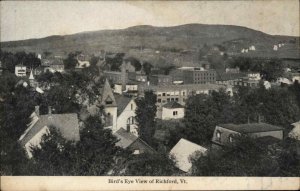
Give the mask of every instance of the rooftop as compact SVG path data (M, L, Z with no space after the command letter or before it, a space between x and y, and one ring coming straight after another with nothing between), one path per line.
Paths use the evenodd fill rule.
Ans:
M197 90L217 90L221 88L226 88L226 86L225 85L213 84L190 84L172 85L158 85L158 86L143 84L145 85L140 85L139 88L146 90L150 89L156 91L166 91L183 90L190 90L188 91Z
M125 129L121 128L114 133L114 134L119 140L116 144L116 146L118 146L125 149L125 148L129 147L132 143L138 139L138 137L129 132L128 133Z
M132 99L133 98L121 95L115 94L114 95L117 105L117 115L119 116L124 110L129 103Z
M247 124L222 124L218 125L218 126L234 131L242 133L249 133L262 132L275 131L279 131L284 129L282 128L274 125L263 123L251 123Z
M185 139L181 138L179 142L171 149L170 154L174 156L176 161L176 166L181 170L185 172L188 172L192 166L192 162L191 162L190 158L198 156L195 154L199 151L202 155L203 154L207 151L207 149L201 146L191 142Z
M171 101L162 106L165 108L183 108L185 107L180 104L174 101Z
M80 139L79 132L79 127L78 118L76 113L62 114L50 114L37 116L34 112L32 116L31 114L32 121L28 128L25 132L20 139L22 145L24 145L29 141L41 130L46 126L49 127L51 126L55 127L61 132L62 136L68 140L72 140L77 141Z

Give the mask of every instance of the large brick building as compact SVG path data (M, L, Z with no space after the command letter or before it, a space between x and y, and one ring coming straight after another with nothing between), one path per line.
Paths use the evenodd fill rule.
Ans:
M184 84L211 84L216 83L216 71L208 68L206 69L202 67L183 67L176 69L176 71L172 72L172 76L178 80L182 80Z

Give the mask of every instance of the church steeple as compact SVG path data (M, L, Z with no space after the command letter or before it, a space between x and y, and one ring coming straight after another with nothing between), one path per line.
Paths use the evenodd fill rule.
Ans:
M30 77L29 75L29 80L35 80L35 78L34 78L32 69L31 68Z
M101 105L102 105L106 107L115 107L117 106L115 98L113 94L113 92L107 79L106 80L104 86L102 90L101 101Z

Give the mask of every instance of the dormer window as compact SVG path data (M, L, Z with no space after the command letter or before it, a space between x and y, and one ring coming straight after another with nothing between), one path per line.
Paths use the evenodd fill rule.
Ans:
M233 141L233 136L231 135L229 135L229 142L232 143Z
M221 142L221 132L219 131L216 132L216 137L218 142Z

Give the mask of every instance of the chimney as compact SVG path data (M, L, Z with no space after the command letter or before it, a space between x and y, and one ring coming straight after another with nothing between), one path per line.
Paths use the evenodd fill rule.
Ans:
M125 91L126 89L126 68L124 60L121 66L121 79L122 91Z
M50 106L48 106L48 114L51 115L52 113L52 107Z
M39 106L35 106L35 112L38 117L40 114L39 110Z
M127 129L126 130L129 134L130 132L130 126L131 125L127 124Z

